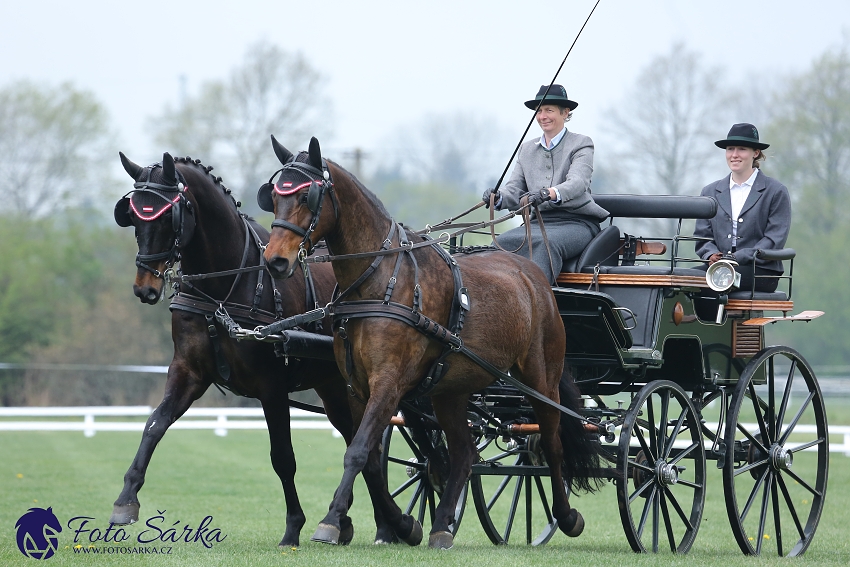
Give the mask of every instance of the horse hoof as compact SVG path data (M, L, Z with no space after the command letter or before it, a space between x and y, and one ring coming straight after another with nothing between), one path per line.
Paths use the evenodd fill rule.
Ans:
M354 531L353 524L349 524L346 528L342 529L339 533L339 544L345 546L349 545L353 539L354 535Z
M585 523L583 517L578 511L575 511L576 515L575 525L569 530L565 532L568 537L578 537L584 531Z
M374 542L375 545L388 545L400 543L399 542L398 538L394 532L387 537L381 535L377 535Z
M315 533L311 536L311 541L319 542L338 546L340 537L340 529L332 525L323 523L319 523Z
M401 540L411 546L418 546L421 542L423 538L423 530L421 524L416 519L412 519L413 525L410 533L407 537L403 537L399 536Z
M453 536L450 532L444 531L441 531L430 534L428 548L435 549L451 549L453 546Z
M128 525L137 522L139 517L140 503L129 503L131 504L119 505L115 504L109 522L115 525Z

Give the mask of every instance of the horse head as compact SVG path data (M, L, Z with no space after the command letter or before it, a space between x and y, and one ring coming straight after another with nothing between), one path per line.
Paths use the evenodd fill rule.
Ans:
M301 152L296 157L271 136L272 146L283 167L272 175L269 181L260 188L257 198L259 206L264 210L275 213L269 245L264 254L271 274L276 278L287 278L293 274L300 254L305 255L310 253L317 242L331 231L337 220L339 206L335 194L328 164L322 158L319 143L315 137L311 139L308 152ZM321 214L327 200L331 201L334 214ZM272 181L279 172L277 180Z
M164 152L162 162L145 167L135 164L119 151L120 159L125 170L134 180L134 189L117 202L114 209L114 217L117 224L123 227L134 226L139 251L136 258L137 272L133 287L135 295L144 303L155 304L162 296L165 285L165 274L179 258L179 253L191 241L195 226L195 206L188 196L185 179L175 166L174 160L170 154Z

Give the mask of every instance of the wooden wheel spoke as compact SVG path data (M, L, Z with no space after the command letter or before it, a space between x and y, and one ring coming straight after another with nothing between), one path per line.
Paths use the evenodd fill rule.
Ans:
M413 485L421 480L423 476L421 472L415 475L406 481L400 486L391 493L391 496L394 498L400 494L405 491Z
M776 426L778 431L781 431L781 429L788 403L789 403L791 395L791 390L796 368L796 360L792 362L788 377L787 377L785 389L776 420Z
M553 519L541 478L542 477L536 476L532 478L534 478L535 485L547 519L547 522L551 524Z
M664 449L662 458L667 459L671 452L675 441L680 433L682 425L687 414L687 405L682 410L670 435L667 443Z
M783 446L790 435L796 427L803 414L808 407L815 395L815 391L811 391L793 419L783 433L778 443Z
M408 446L418 461L426 461L425 457L419 449L416 443L412 439L407 431L405 427L397 426L397 431L399 431L406 442Z
M769 471L770 470L766 468L755 484L748 498L744 508L739 518L740 523L743 524L746 517L757 495L757 494Z
M690 481L686 480L680 478L680 479L677 480L677 485L685 486L696 489L703 489L705 485L700 485Z
M676 498L669 489L668 487L664 487L664 491L667 496L667 499L673 507L676 512L684 525L687 531L690 532L694 530L694 528L684 511L681 507Z
M760 399L757 395L753 382L751 381L748 385L751 400L756 418L763 441L767 443L768 447L772 443L772 439L770 436L766 426L763 411L760 402L759 404Z
M743 473L751 470L760 466L767 465L768 459L766 458L759 461L751 463L740 468L735 470L733 474L737 476Z
M771 440L776 439L779 426L776 425L775 418L776 414L774 410L775 388L775 374L774 359L771 357L768 361L768 372L767 381L768 385L767 408L767 423L768 431Z
M387 459L388 462L396 464L414 468L420 471L425 469L425 463L421 462L417 462L401 459L396 457L388 456Z
M777 480L790 513L801 540L805 538L805 533L792 499L785 483L781 475L777 475Z
M660 492L659 490L653 500L652 509L652 551L657 554L658 550L659 522Z
M745 435L750 442L756 445L759 450L765 454L769 452L768 450L762 442L748 431L741 423L736 423L736 426L739 431Z
M651 395L646 398L648 422L647 427L647 431L649 438L649 452L646 454L649 455L653 462L658 459L657 444L656 446L657 438L655 428L654 413L654 409L652 401L652 397Z
M512 476L506 476L500 483L496 491L487 505L487 510L490 511L509 483L514 477Z
M771 491L772 481L772 473L771 473L768 480L764 483L763 498L759 520L759 525L757 535L757 544L756 548L757 554L760 554L762 545L764 538L765 525L767 517Z
M692 452L699 447L699 443L702 441L692 443L692 444L677 455L674 459L670 460L668 464L674 465L684 458Z
M799 452L797 451L802 451L811 447L826 442L825 438L818 438L818 439L802 444L793 448L789 448L788 451L792 453Z
M661 413L659 421L658 434L658 444L657 444L659 455L665 450L666 444L667 423L670 397L670 391L666 389L662 391L661 398Z
M647 498L642 511L641 516L638 527L637 534L638 539L642 538L642 534L647 520L652 503L656 496L657 488L654 484L652 490L650 494Z
M796 473L789 469L784 471L786 473L793 478L802 486L814 495L822 497L823 493L811 487L809 483L801 478Z
M652 451L640 429L636 426L634 430L634 436L638 441L647 458L652 460L652 462L655 462L655 456ZM650 470L654 471L654 469L650 469Z
M654 484L654 477L651 476L645 480L643 484L632 493L629 497L629 504L630 504L643 493L646 489Z
M771 479L771 490L772 504L774 515L774 526L778 552L780 557L784 556L782 543L781 522L779 507L779 499L776 476Z
M629 460L629 468L635 468L640 469L646 472L654 474L655 470L653 467L642 464L635 461Z
M415 490L410 499L405 513L409 515L415 506L417 502L421 496L424 489L424 483L420 483Z
M661 491L659 495L661 509L671 552L675 553L677 547L670 516L665 497L665 491Z
M524 477L518 475L511 503L508 514L507 524L503 536L505 543L508 543L512 529L520 496L521 496Z

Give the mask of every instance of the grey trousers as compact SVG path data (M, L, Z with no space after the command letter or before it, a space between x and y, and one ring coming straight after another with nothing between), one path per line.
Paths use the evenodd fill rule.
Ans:
M562 269L563 264L570 258L580 255L600 229L597 224L593 229L584 222L572 220L543 220L549 242L552 262L553 266L550 266L549 256L544 245L538 222L530 223L532 239L533 261L543 270L551 284L555 284L555 279ZM504 233L497 237L498 244L509 251L515 250L524 241L526 234L526 226L520 226ZM528 258L528 244L527 241L517 253Z

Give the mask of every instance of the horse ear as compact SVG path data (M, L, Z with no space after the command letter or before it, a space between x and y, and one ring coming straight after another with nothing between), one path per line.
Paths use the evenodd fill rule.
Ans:
M318 140L314 137L312 137L309 144L308 152L310 164L317 169L322 170L322 159L321 152Z
M143 168L130 160L121 152L119 150L119 154L122 165L127 173L135 180L138 180Z
M173 158L167 151L163 155L163 184L168 185L177 185L177 180L175 166Z
M287 149L279 143L273 135L271 135L271 141L273 149L276 155L280 162L284 165L292 161L294 155Z

